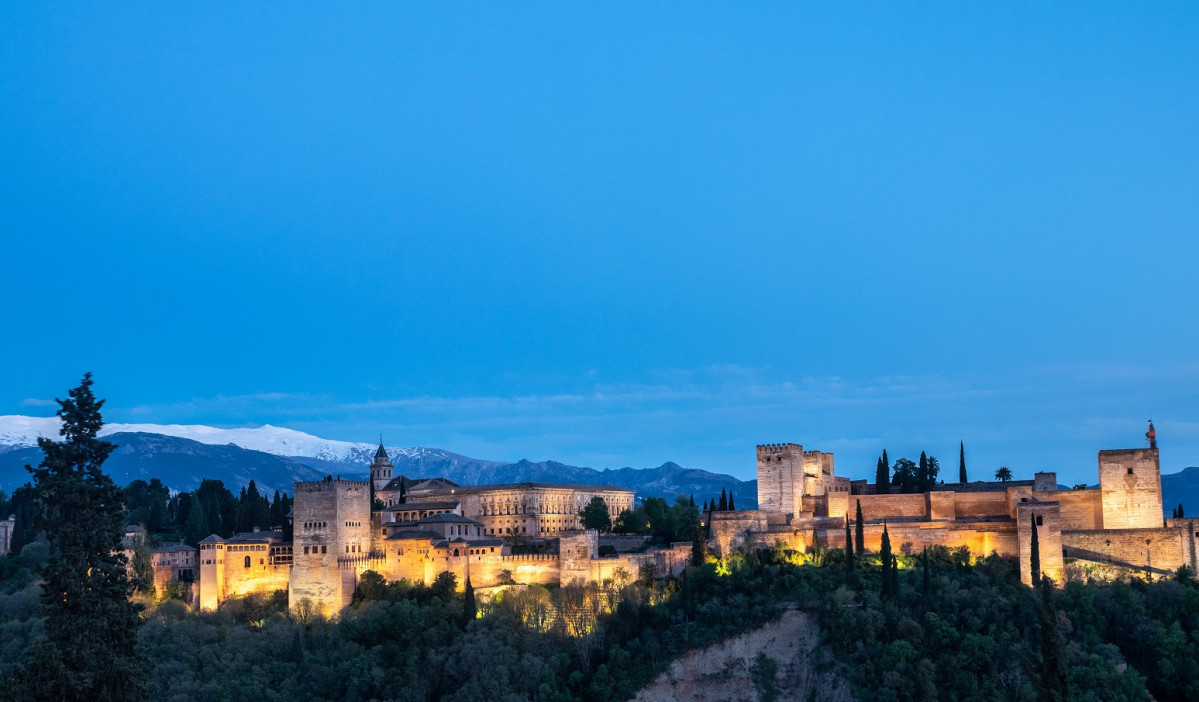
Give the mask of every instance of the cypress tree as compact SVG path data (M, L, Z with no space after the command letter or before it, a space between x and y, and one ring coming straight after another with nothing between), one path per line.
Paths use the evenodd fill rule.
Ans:
M728 508L728 503L726 491L723 487L720 498L719 497L718 511L726 511Z
M1064 702L1071 699L1068 668L1062 637L1057 625L1057 620L1052 600L1053 592L1049 579L1045 578L1034 584L1041 591L1037 609L1041 632L1041 673L1039 681L1040 699L1050 702Z
M884 530L882 535L880 551L882 568L882 586L881 595L884 599L893 596L891 575L893 556L892 558L890 539L886 523L884 523Z
M847 572L852 572L854 568L855 555L854 550L854 545L850 530L850 522L846 514L845 524L846 550L845 548L846 568Z
M1182 503L1180 502L1177 508L1177 518L1185 518L1184 508Z
M731 490L729 494L728 507L728 511L735 511L734 498Z
M464 627L477 617L477 607L473 587L469 576L467 576L465 582L464 588L463 611L463 625Z
M929 484L930 480L928 459L926 452L922 451L918 465L916 480L917 488L914 492L927 492L930 488Z
M27 649L14 669L5 693L18 700L130 700L142 698L141 671L146 667L135 649L140 607L129 600L132 590L121 542L126 514L121 491L100 468L116 445L95 438L103 423L100 410L105 402L96 399L91 389L93 381L89 372L65 400L58 400L62 441L38 439L44 458L38 468L26 467L33 475L41 522L50 546L50 560L38 570L43 579L42 605L45 637Z
M923 551L923 564L922 562L923 574L922 582L923 590L923 594L927 597L930 592L930 572L928 548L926 545Z
M968 483L966 467L964 456L964 441L960 442L959 461L959 483L963 484Z
M897 557L892 557L891 574L891 593L893 597L897 597L899 593L898 561Z
M876 487L877 494L886 494L889 492L890 474L889 468L884 457L879 457L876 463L876 475L875 479Z
M1041 580L1041 574L1039 550L1039 540L1036 519L1036 515L1030 513L1031 530L1030 565L1031 582L1033 587L1038 586Z
M406 480L402 475L401 477L400 490L398 499L400 504L405 504L407 491L406 490Z
M855 544L857 553L861 555L865 553L864 542L864 522L860 499L857 499L855 535L856 542Z

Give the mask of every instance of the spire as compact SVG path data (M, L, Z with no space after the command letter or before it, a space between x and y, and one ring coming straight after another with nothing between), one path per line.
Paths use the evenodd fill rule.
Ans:
M380 440L378 448L374 457L376 459L388 459L389 457L387 453L383 444L382 435L380 435Z

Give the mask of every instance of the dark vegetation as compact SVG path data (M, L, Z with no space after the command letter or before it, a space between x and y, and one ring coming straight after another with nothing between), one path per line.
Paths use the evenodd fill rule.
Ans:
M94 438L100 416L86 380L63 409L76 422L66 440L42 447L47 457L28 493L16 492L9 505L33 507L19 555L0 558L0 697L15 699L298 700L626 700L684 651L706 645L775 619L783 607L796 606L813 613L839 666L862 700L1160 700L1164 702L1199 699L1199 587L1189 569L1160 582L1070 583L1062 590L1021 586L1015 563L994 556L975 560L964 550L928 549L919 558L898 552L889 541L878 555L857 549L796 553L778 549L739 554L719 563L702 556L678 578L654 580L651 573L619 573L609 582L546 588L533 585L480 593L443 572L430 587L363 574L353 603L336 622L288 610L286 592L229 601L216 613L197 614L169 596L139 614L116 544L128 513L193 536L205 527L221 533L270 520L284 496L269 501L250 487L237 499L215 480L160 512L153 503L165 494L156 480L120 492L99 469L109 445ZM619 517L617 524L668 542L698 536L700 510L690 497L670 505L655 499ZM763 654L748 667L754 686L771 694L779 662Z

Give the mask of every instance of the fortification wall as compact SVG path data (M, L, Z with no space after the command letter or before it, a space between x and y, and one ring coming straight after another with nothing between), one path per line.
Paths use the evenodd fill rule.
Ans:
M757 510L746 510L730 512L713 512L710 516L711 541L716 554L727 555L748 544L747 537L750 532L766 532L771 522L784 521L785 515L777 511Z
M955 493L955 512L958 519L974 519L1000 517L1010 517L1006 491L975 492L961 491Z
M1090 530L1102 528L1102 505L1101 492L1097 490L1055 490L1036 493L1036 498L1041 500L1056 501L1060 505L1062 525L1062 530Z
M1041 573L1060 585L1064 581L1063 540L1061 525L1060 504L1052 501L1029 501L1017 505L1017 525L1019 541L1020 574L1022 582L1027 585L1033 585L1031 568L1033 555L1031 551L1033 524L1036 524L1039 560Z
M1157 528L1163 526L1163 517L1158 449L1132 449L1128 450L1107 450L1099 452L1098 463L1104 529Z
M1160 574L1168 574L1184 564L1194 568L1196 564L1191 554L1194 532L1178 528L1147 529L1067 531L1062 534L1065 557L1151 570Z
M918 494L870 495L855 496L855 500L860 500L864 519L868 521L883 520L898 518L927 518L927 501L924 493Z

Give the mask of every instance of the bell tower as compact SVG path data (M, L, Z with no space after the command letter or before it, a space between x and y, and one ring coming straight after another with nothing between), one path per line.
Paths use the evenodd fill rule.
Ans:
M392 480L393 474L393 466L380 438L380 443L374 457L370 468L371 480L375 490L381 490Z

